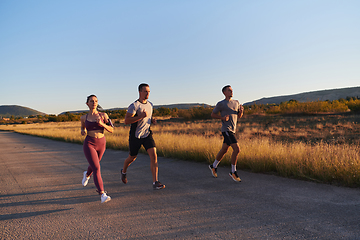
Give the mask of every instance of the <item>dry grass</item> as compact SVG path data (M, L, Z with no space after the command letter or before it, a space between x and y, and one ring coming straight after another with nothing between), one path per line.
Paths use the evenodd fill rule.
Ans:
M286 177L292 177L328 183L340 184L346 186L360 186L359 128L357 121L357 116L331 115L318 116L297 117L265 116L252 116L241 119L238 128L237 136L241 150L238 163L238 167L242 169L248 169L254 172L261 172L274 173ZM211 120L192 122L183 122L167 120L162 120L152 127L159 155L162 156L188 160L212 162L220 148L222 143L222 139L220 131L220 122L216 120ZM4 130L64 140L70 142L82 143L84 137L80 135L80 122L67 122L65 123L49 123L0 126L0 130ZM128 135L129 127L118 122L113 134L106 134L108 148L128 150ZM222 161L223 165L230 164L230 150Z

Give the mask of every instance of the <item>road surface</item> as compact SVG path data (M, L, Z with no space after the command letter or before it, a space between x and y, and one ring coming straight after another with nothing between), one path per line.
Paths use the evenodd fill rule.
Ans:
M228 175L229 167L219 167L217 179L213 178L206 163L197 163L159 157L159 180L167 186L162 190L153 190L149 159L147 155L139 155L136 161L128 169L128 184L123 184L120 180L120 170L128 153L123 151L106 150L101 165L105 189L112 198L110 202L101 204L92 177L87 187L81 186L82 174L87 167L87 162L82 151L82 145L62 142L14 133L0 131L0 210L0 239L360 239L360 190L283 178L277 176L239 171L242 183L234 183Z

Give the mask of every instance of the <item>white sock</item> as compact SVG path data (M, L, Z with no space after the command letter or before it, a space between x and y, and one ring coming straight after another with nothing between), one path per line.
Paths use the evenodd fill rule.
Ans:
M218 167L219 161L215 159L215 160L213 164L213 168L217 168Z
M233 165L231 164L232 173L234 173L236 170L236 165Z

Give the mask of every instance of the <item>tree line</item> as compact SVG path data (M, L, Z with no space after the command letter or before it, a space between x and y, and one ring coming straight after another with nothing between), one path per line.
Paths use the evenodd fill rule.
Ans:
M291 100L277 104L255 104L245 107L245 114L305 114L328 113L356 112L360 112L360 99L357 97L349 97L345 99L342 98L338 100L328 101L330 100L324 101L300 102L296 100Z
M349 98L329 101L300 102L296 100L291 100L277 104L256 104L244 106L244 115L263 114L305 114L328 113L333 113L352 112L356 113L360 112L360 99L357 97L347 97ZM189 109L167 108L165 107L155 108L153 114L154 117L167 117L183 119L187 121L194 120L199 120L210 119L213 107L201 106L199 107L194 107ZM24 124L31 123L54 122L80 121L80 117L87 112L75 113L66 112L65 114L55 115L45 115L29 116L28 118L16 117L11 116L9 120L0 119L0 124ZM108 114L111 119L118 120L125 118L126 110L122 109L123 110L103 110Z

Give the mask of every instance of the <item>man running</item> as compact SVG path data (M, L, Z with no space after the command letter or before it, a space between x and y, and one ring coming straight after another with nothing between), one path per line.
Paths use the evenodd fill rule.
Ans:
M233 91L230 85L226 85L228 86L223 87L222 91L225 96L225 99L217 103L211 114L211 117L217 119L221 119L222 123L221 131L224 138L224 141L221 149L218 153L214 162L209 167L213 176L213 177L217 178L217 167L230 146L233 150L231 157L231 171L229 174L232 179L237 182L241 182L236 170L237 159L240 149L235 136L237 119L242 117L244 109L242 105L236 100L232 99L233 95Z
M150 165L153 178L153 189L162 189L166 186L158 181L158 164L157 159L156 146L150 128L151 123L155 124L156 120L152 118L153 104L148 100L150 92L149 84L144 83L139 85L138 89L139 91L139 99L132 103L128 108L127 112L125 116L125 124L131 124L129 136L129 150L130 150L128 158L125 160L124 165L122 170L121 168L121 179L124 184L128 183L127 182L127 176L126 178L127 169L133 161L134 163L142 144L149 155L151 161Z

